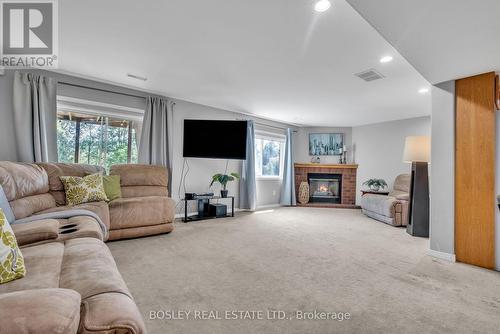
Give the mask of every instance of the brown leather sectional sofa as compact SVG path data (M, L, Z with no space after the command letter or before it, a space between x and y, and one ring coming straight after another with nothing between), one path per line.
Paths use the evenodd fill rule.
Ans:
M143 319L117 268L113 258L104 241L170 232L173 228L174 203L168 196L168 174L164 167L137 165L119 165L112 168L110 173L121 177L122 198L109 202L88 203L75 207L66 207L64 192L59 176L83 176L101 171L101 167L72 164L21 164L9 162L0 162L0 182L17 222L53 212L64 213L74 209L90 210L97 218L85 214L55 219L45 218L26 223L13 223L12 227L25 259L27 275L23 278L0 285L0 308L2 315L0 333L62 333L139 334L146 333ZM105 229L99 225L98 219L105 225Z

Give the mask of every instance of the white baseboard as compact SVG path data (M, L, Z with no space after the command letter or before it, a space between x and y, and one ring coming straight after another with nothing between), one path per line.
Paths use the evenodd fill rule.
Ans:
M261 210L270 209L280 207L282 206L279 204L271 204L269 205L262 205L257 207L256 210Z
M429 249L427 252L428 255L433 257L437 258L451 262L456 262L456 258L455 254L452 254Z

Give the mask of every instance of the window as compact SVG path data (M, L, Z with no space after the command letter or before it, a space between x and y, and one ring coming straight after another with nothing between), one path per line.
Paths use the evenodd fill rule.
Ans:
M136 133L136 129L137 123L130 120L113 117L103 116L98 116L58 110L57 131L58 161L70 163L83 163L103 166L107 171L113 164L133 163L137 163L138 159Z
M255 157L256 155L255 164L256 176L262 178L279 178L282 174L282 155L284 144L284 140L280 138L266 136L264 135L256 135L255 144Z

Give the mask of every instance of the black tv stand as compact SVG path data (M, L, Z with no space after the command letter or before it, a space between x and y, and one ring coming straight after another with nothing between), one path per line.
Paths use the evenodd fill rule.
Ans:
M183 199L184 203L184 218L181 220L185 223L192 221L197 221L211 219L221 218L234 217L234 200L235 200L234 196L221 197L219 196L208 196L204 197L200 197L193 199ZM199 215L188 216L188 205L189 201L197 201L197 207L199 207L201 202L210 204L210 200L218 200L216 201L225 200L230 198L231 202L231 211L224 217L219 217L203 215L197 214Z

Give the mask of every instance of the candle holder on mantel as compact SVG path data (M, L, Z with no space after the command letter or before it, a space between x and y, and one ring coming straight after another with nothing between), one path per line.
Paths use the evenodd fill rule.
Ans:
M347 164L347 150L345 145L341 148L340 149L340 156L339 163L342 164Z
M321 160L319 156L313 156L311 160L311 163L314 163L318 164L322 161Z

